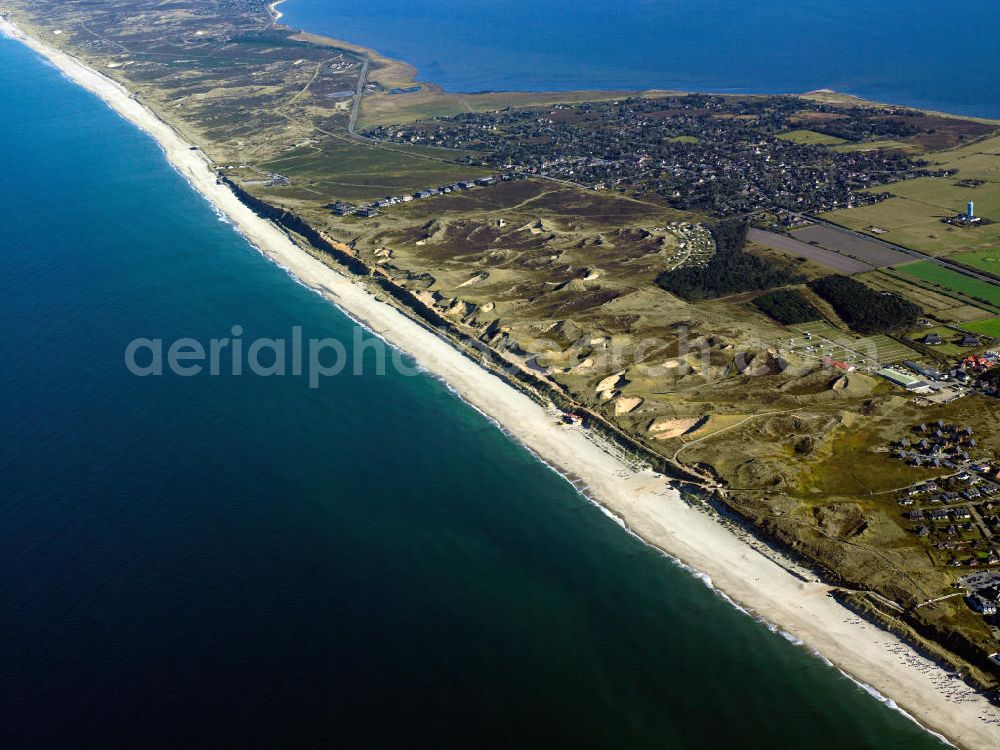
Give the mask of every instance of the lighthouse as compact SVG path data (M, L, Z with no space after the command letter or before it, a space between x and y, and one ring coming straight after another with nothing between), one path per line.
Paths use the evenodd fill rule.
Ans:
M974 204L974 200L969 200L967 204L967 217L969 221L972 221L975 217Z

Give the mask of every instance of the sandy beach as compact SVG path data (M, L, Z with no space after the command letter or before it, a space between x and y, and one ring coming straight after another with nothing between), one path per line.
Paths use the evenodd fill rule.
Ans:
M567 475L639 537L701 573L742 608L818 654L928 728L961 747L982 750L1000 747L1000 709L890 634L862 620L828 596L828 585L803 581L727 529L707 513L688 506L663 476L633 469L587 437L582 428L559 426L552 414L472 362L441 339L297 247L281 229L257 216L217 180L207 159L115 82L68 55L22 33L10 20L0 19L0 33L22 42L52 62L68 78L93 93L161 144L169 163L267 257L394 345L412 355L425 369L447 382L462 398L503 426L507 433L553 467Z

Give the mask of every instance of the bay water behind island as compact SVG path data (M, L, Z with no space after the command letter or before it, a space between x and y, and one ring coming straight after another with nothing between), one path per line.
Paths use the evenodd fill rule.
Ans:
M689 573L636 540L431 376L346 374L310 390L303 378L132 376L124 366L123 349L136 337L208 339L241 325L247 337L284 337L296 325L308 336L354 337L352 321L262 257L167 165L155 143L19 45L0 39L7 180L0 185L5 220L0 226L0 304L7 333L0 341L0 498L0 558L4 570L1 734L10 747L415 745L558 745L699 748L707 746L935 748L940 742L802 649L740 612Z
M1000 27L1000 8L990 0L970 0L954 6L928 0L838 0L775 0L616 0L608 3L582 0L383 0L377 7L345 0L289 0L280 5L281 23L365 46L416 66L418 78L455 92L623 89L662 89L726 93L802 93L824 87L874 100L966 115L1000 118L1000 89L994 84L1000 53L995 37Z

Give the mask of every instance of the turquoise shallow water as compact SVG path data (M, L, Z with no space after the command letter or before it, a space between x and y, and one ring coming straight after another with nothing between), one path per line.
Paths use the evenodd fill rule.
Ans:
M375 6L343 0L289 0L281 5L282 23L365 45L417 66L420 77L454 91L666 88L693 91L756 93L799 93L819 88L830 88L882 101L981 116L1000 117L1000 89L995 82L1000 53L1000 7L992 0L970 0L950 5L932 0L625 0L597 2L593 0L383 0Z
M246 337L283 336L296 324L309 336L353 337L351 321L256 254L166 163L154 143L20 46L0 38L0 140L5 155L0 235L0 529L0 733L5 747L460 746L934 748L940 743L818 660L730 606L693 576L637 542L432 377L343 375L312 391L302 378L131 376L122 362L125 345L136 336L208 340L241 324Z

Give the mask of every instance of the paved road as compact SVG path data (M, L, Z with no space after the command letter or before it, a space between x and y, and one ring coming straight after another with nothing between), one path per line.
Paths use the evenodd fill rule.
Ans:
M971 503L967 506L974 521L986 540L991 540L993 536L992 533L974 504Z
M370 140L356 133L356 124L366 84L369 67L369 60L366 56L362 58L362 68L358 80L355 93L348 125L348 132L352 136L366 140Z

